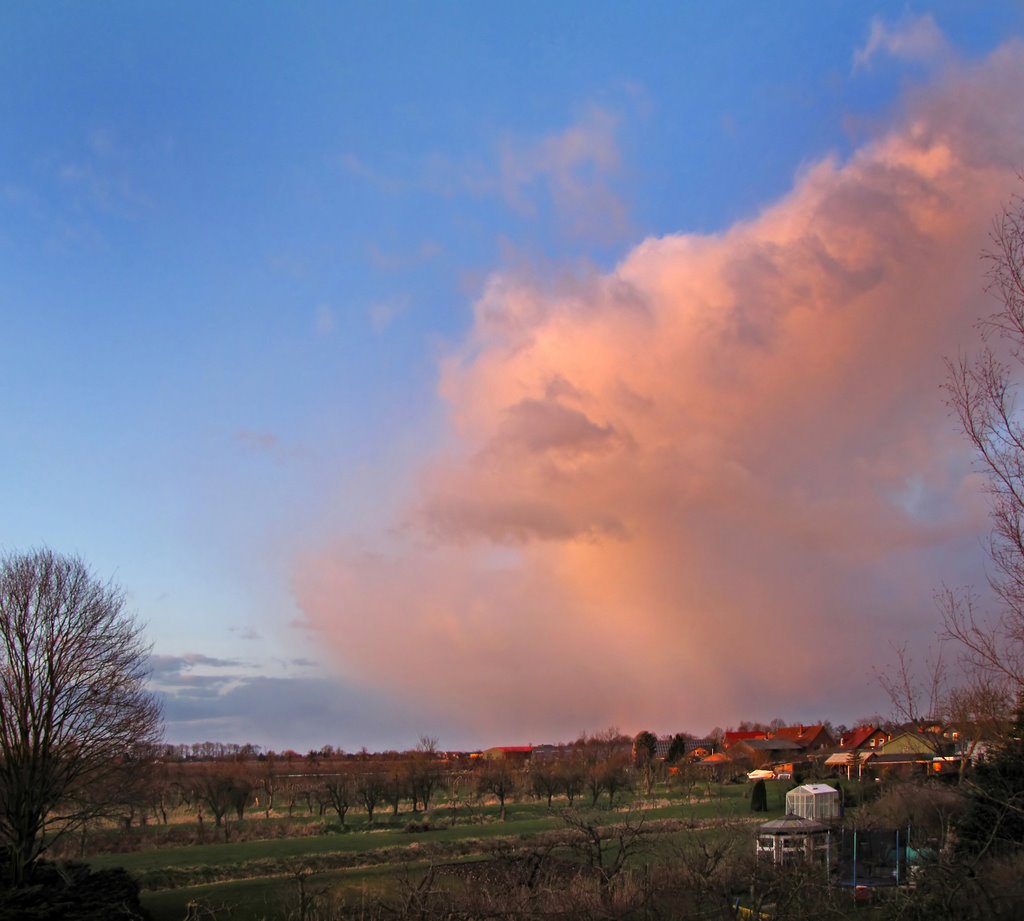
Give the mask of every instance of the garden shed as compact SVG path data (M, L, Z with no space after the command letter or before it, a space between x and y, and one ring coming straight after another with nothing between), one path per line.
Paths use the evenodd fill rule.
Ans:
M786 795L786 813L796 815L807 819L818 820L836 819L840 817L840 794L836 789L826 784L806 784L788 791Z

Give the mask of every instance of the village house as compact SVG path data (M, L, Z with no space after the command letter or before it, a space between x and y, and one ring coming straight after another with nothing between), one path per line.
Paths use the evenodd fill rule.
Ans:
M690 739L685 742L684 748L686 757L691 760L698 760L706 758L714 754L716 750L716 742L712 739Z
M716 751L716 742L712 739L693 739L687 738L682 740L682 756L691 761L704 759ZM664 760L668 760L675 736L661 736L656 741L655 757Z
M724 734L723 743L727 752L737 765L754 769L770 769L783 776L792 776L798 768L818 758L835 745L834 737L824 724L799 724L781 727L774 730L751 730L729 731Z
M726 750L730 749L735 743L742 741L767 739L769 735L768 730L730 730L723 733L722 747Z
M795 760L799 761L804 751L803 746L799 743L784 739L745 739L737 742L729 748L728 753L733 762L739 765L748 765L753 769L770 769L779 761L791 766Z
M864 725L848 731L841 736L837 750L826 758L825 765L840 773L845 772L848 779L862 778L867 755L878 750L892 738L891 734L880 728L873 725Z
M769 734L768 739L787 740L799 744L805 752L822 752L835 748L836 742L828 728L822 724L806 725L800 724L796 726L781 727Z
M918 721L891 731L872 726L861 726L844 735L838 748L825 761L825 765L849 778L869 776L879 778L891 775L932 774L951 774L959 771L962 758L956 752L957 732L935 721Z

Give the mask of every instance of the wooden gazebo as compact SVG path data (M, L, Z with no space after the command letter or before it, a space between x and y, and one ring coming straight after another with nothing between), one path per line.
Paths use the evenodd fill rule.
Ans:
M756 855L768 857L777 865L798 860L811 861L820 859L826 861L830 859L831 847L831 830L825 824L793 814L787 814L781 818L762 824L758 830L756 842Z

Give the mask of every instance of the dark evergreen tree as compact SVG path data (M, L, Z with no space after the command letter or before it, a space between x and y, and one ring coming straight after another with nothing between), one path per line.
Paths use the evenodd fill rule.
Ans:
M994 855L1018 850L1024 843L1024 698L1018 704L1015 718L1005 738L994 752L976 765L967 783L968 807L957 827L959 847L963 852L978 854L990 852Z
M751 797L751 811L758 812L768 812L767 790L765 782L762 778L754 784Z
M690 736L685 733L678 733L673 736L668 752L666 760L671 764L683 759L686 754L686 743L690 740Z
M638 733L635 738L633 744L633 754L634 764L638 766L649 763L654 759L657 747L657 738L654 733L646 730Z

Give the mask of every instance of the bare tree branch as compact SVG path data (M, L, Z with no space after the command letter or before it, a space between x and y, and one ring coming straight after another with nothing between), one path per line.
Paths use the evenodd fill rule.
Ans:
M990 247L982 254L987 266L988 291L998 301L998 310L979 324L982 340L981 350L972 357L963 354L947 361L946 398L976 454L979 469L986 475L991 503L992 529L988 552L994 567L989 579L1001 609L985 617L977 610L974 594L944 589L939 598L946 636L961 646L966 662L998 684L1007 683L1014 698L1024 686L1024 421L1017 397L1024 366L1024 198L1016 195L996 218L990 236Z

